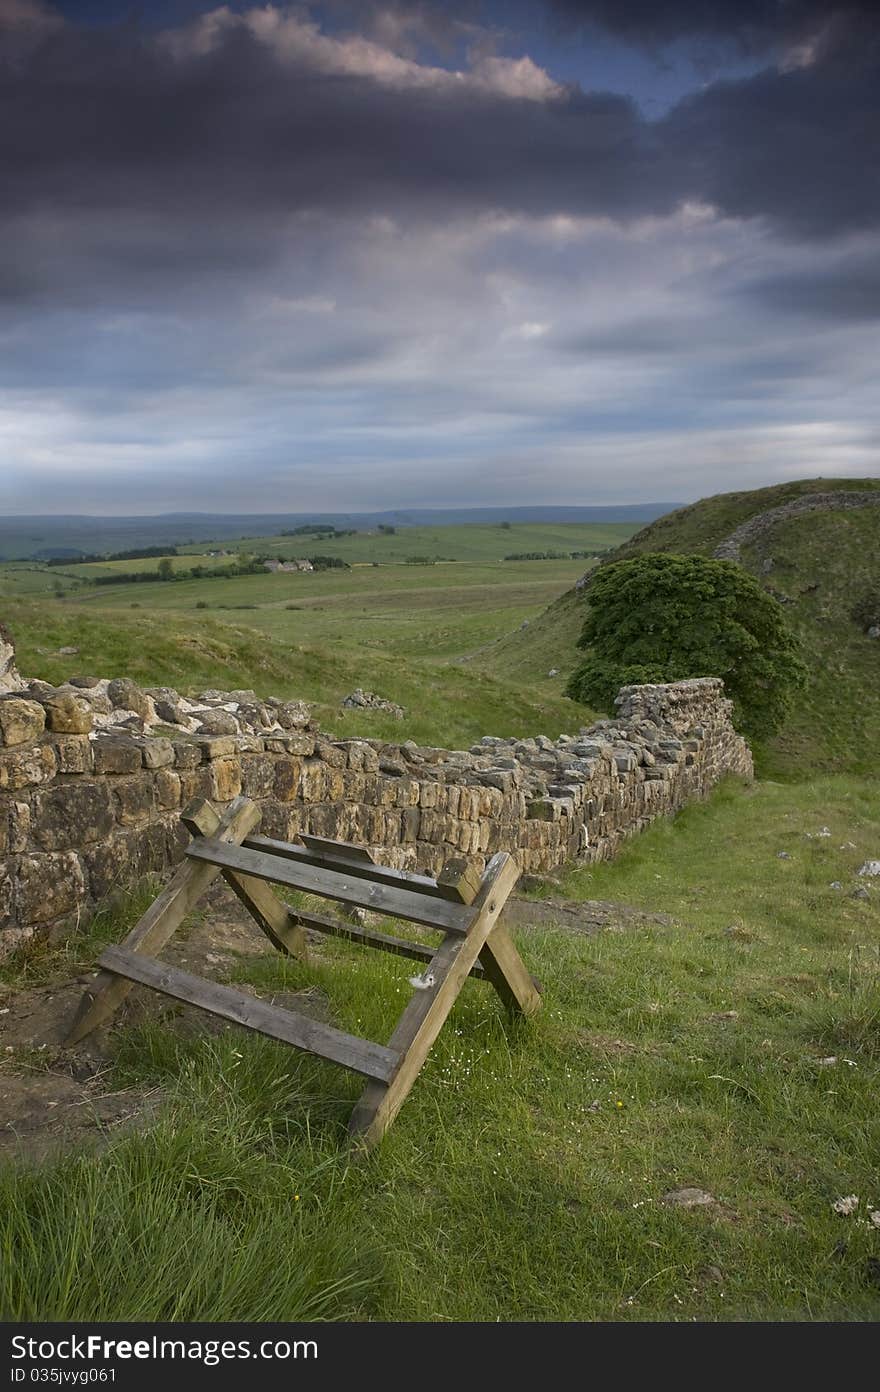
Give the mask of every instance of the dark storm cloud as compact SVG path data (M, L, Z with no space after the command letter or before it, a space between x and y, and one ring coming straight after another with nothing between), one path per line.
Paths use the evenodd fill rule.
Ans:
M847 29L869 23L876 12L873 0L787 0L661 0L547 0L550 13L569 26L596 26L629 42L655 46L683 40L709 40L733 43L746 52L761 53L780 44L792 44L808 40L828 28Z
M232 29L209 55L176 61L153 44L116 36L58 35L5 75L0 96L0 126L7 131L0 153L5 215L40 210L74 216L81 208L126 210L137 207L175 219L193 212L247 221L263 218L267 235L281 216L315 207L346 213L409 211L417 216L495 206L537 212L560 208L620 216L673 205L675 190L666 191L664 157L631 102L621 97L574 92L549 102L517 100L465 84L444 89L384 85L366 76L318 73L299 63L284 61L241 29Z
M154 39L129 30L97 32L49 26L25 57L17 46L0 84L0 179L10 244L4 256L3 291L13 298L35 293L41 284L55 294L68 257L71 283L185 279L191 270L205 276L216 265L243 272L267 264L292 215L316 208L344 217L377 213L416 218L448 217L493 208L536 215L559 212L620 217L666 213L685 197L706 200L733 216L764 217L804 235L823 235L870 225L880 217L880 185L865 169L865 157L880 140L874 50L846 63L837 52L796 71L769 70L743 82L716 84L681 104L662 123L650 125L626 98L566 88L543 100L528 100L476 83L388 83L363 74L316 72L306 58L283 56L235 22L222 30L209 52L178 58ZM719 6L713 11L718 27L737 7ZM32 238L26 219L40 220Z

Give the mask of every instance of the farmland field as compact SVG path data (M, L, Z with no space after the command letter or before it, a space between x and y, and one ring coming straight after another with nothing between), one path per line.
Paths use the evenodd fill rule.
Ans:
M209 687L247 687L315 702L321 723L341 733L400 738L401 725L379 711L341 711L340 703L357 685L372 690L406 709L406 737L459 748L486 734L556 734L579 727L589 714L562 696L563 676L548 676L554 664L524 683L513 674L495 675L489 656L496 639L531 622L592 563L584 560L489 562L423 565L390 564L291 574L261 574L96 586L71 578L86 567L60 566L39 570L0 566L3 615L16 637L21 669L29 675L60 682L76 672L129 675L146 685L166 684L188 693ZM60 597L52 591L56 583L67 587ZM175 557L175 566L188 564L190 557ZM137 561L114 564L132 567L147 564ZM13 576L27 576L27 588Z

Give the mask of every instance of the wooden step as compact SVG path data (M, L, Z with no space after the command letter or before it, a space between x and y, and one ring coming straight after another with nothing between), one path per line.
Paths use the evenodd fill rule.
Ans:
M188 857L326 898L351 904L377 913L418 923L448 933L466 935L476 914L473 907L440 899L430 899L421 891L381 884L358 878L347 871L300 863L279 854L228 845L213 838L198 838L185 850Z
M151 957L117 947L107 947L101 955L99 965L106 970L280 1041L308 1051L380 1082L389 1082L399 1066L399 1053L380 1044L353 1036L307 1016L280 1008L236 989L203 979Z

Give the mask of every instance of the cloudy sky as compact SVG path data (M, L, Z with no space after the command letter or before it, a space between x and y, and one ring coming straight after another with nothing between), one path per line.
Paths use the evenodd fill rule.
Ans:
M309 509L681 500L798 477L880 474L880 170L880 26L868 4L817 0L350 0L212 6L201 0L157 0L138 7L102 0L0 0L0 512L304 511Z

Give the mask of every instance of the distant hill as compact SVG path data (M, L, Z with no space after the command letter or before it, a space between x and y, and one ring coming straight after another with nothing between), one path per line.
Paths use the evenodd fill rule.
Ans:
M0 560L65 558L72 560L81 555L112 552L150 546L173 546L214 541L246 540L250 537L265 537L312 522L339 528L372 529L383 525L396 527L529 522L561 523L606 522L636 523L654 520L676 504L661 502L606 506L549 506L440 509L418 508L362 513L328 512L253 514L174 513L135 517L55 516L0 516Z
M880 504L805 512L800 515L769 519L766 528L739 548L739 561L784 603L790 623L800 637L810 671L809 681L784 731L760 754L763 773L802 776L819 769L875 773L880 759L880 639L866 636L873 604L880 606ZM812 479L754 491L718 495L674 511L643 528L608 557L605 563L636 554L654 552L711 554L743 524L787 503L816 494L863 492L880 495L880 479ZM582 629L588 590L570 590L525 627L484 651L479 658L490 671L547 686L549 670L557 669L556 689L581 657L575 645Z

